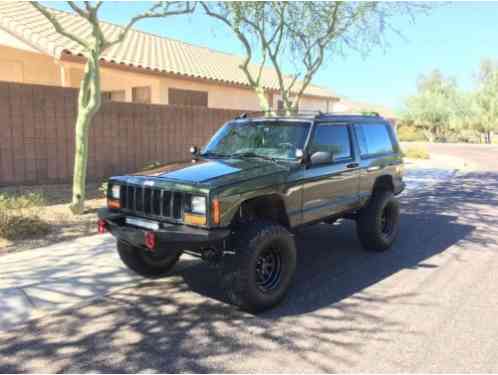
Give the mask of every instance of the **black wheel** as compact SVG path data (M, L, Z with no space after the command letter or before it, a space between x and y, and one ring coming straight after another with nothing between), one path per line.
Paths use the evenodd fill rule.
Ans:
M374 193L368 204L360 212L357 221L357 229L360 241L366 250L375 251L384 251L389 249L394 241L397 235L399 227L399 203L391 191L379 191Z
M181 254L182 253L166 254L160 251L155 252L142 248L133 246L122 241L118 241L117 248L120 258L127 267L136 273L147 278L157 278L165 274L172 269L177 262Z
M283 299L291 283L296 265L296 247L291 234L283 227L277 224L264 222L249 223L248 228L236 233L237 241L236 253L225 260L224 274L223 278L228 297L232 303L249 312L260 312L276 305Z

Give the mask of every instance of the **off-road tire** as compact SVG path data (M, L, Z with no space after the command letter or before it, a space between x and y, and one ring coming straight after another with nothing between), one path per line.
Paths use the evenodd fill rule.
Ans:
M274 223L261 221L249 223L235 234L235 255L225 256L223 271L223 284L230 302L243 310L254 313L261 312L278 304L285 296L290 286L296 267L296 246L292 235L282 226ZM264 273L262 263L264 259L266 266L273 264L280 264L278 278L267 278L270 282L266 284L262 283ZM274 258L274 263L268 260Z
M148 278L157 278L163 276L171 270L180 258L181 253L176 253L165 256L158 256L146 249L138 247L135 247L123 241L118 241L117 248L120 258L127 267L139 275Z
M389 250L397 236L399 228L399 202L392 192L388 191L376 191L371 198L365 207L360 210L357 221L357 232L361 243L365 250L379 252Z

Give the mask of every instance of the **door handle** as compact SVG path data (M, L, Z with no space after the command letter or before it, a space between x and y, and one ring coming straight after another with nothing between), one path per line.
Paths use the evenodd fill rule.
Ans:
M354 162L352 163L346 165L346 166L348 169L357 168L359 165L359 163Z
M382 166L376 165L378 166L372 166L367 168L367 172L371 172L380 170L384 167Z

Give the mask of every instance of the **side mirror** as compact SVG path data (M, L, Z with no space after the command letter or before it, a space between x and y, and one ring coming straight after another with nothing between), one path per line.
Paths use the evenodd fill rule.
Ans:
M314 153L313 153L310 158L311 165L315 165L328 163L333 162L334 158L332 153L331 152L323 151L318 151Z
M302 149L296 149L295 152L295 157L298 159L302 159L304 157L304 153Z
M197 146L194 145L190 147L190 153L194 156L198 154L198 150L199 151Z

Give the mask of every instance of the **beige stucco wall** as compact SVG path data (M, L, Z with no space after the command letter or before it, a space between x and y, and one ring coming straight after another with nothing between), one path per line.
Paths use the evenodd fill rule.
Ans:
M145 74L129 70L115 69L102 66L101 71L101 85L103 91L119 91L124 90L126 101L132 102L132 88L146 86L151 88L151 101L155 104L168 104L168 89L171 88L202 91L208 92L208 107L243 110L260 110L258 98L251 89L194 80L174 78L151 74ZM0 80L24 83L60 86L78 88L83 74L84 68L82 63L69 61L60 61L39 52L23 42L14 39L8 34L0 32ZM327 111L327 99L303 97L299 108ZM273 95L275 109L277 106L278 95Z
M259 103L257 98L252 90L228 86L224 86L201 82L188 80L184 80L173 78L160 78L160 101L164 104L168 104L168 89L172 88L202 91L208 92L208 107L213 108L237 109L246 110L259 110Z
M44 54L17 49L0 45L0 80L22 83L49 85L61 85L61 71L59 66L55 63L54 59Z

